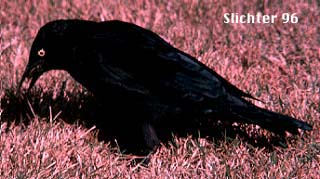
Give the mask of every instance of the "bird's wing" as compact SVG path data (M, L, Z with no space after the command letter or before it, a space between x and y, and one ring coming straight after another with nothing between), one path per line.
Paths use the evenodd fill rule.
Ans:
M180 93L182 97L191 99L195 101L201 101L208 98L215 99L219 98L226 95L226 91L225 86L217 77L212 74L210 69L203 65L199 63L192 57L186 54L176 50L168 53L159 53L157 57L163 61L169 61L175 64L175 73L171 73L171 75L163 77L165 78L161 80L163 86L172 88L176 90Z
M236 97L246 97L258 100L247 93L239 89L233 85L217 73L200 62L193 57L177 49L173 50L174 51L163 53L159 53L158 56L162 59L170 60L180 65L180 69L176 75L176 83L183 85L187 85L195 90L199 92L202 91L202 95L203 94L211 98L215 98L219 96L224 95L228 93Z
M191 99L196 101L200 101L205 98L211 98L215 99L224 96L228 93L237 97L253 97L248 94L235 87L226 80L209 68L191 56L173 47L159 36L152 32L134 25L116 21L110 22L110 26L105 26L106 33L102 32L94 35L91 39L94 39L95 49L100 53L102 62L101 65L107 73L113 74L115 78L118 78L118 82L132 88L144 89L145 92L150 91L169 94Z

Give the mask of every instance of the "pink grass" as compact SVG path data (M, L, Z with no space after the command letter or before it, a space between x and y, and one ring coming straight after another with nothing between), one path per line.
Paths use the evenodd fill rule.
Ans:
M142 0L136 1L120 1L76 0L71 2L63 1L31 1L16 0L12 1L0 1L0 118L1 122L0 139L0 178L283 178L319 178L320 174L320 69L320 36L319 27L320 4L314 0L307 2L287 1L280 4L264 0L264 9L259 0L245 2L238 0L233 1L193 0L170 1L166 2ZM149 168L129 165L136 156L123 156L114 148L97 140L96 129L77 124L67 124L58 114L60 110L62 115L68 112L58 106L50 108L50 114L43 119L38 117L37 111L29 124L10 124L4 121L12 121L16 119L3 114L11 109L6 108L14 100L6 97L8 89L15 89L27 62L30 46L39 28L47 22L59 18L79 18L99 21L117 19L132 22L155 31L175 46L194 56L237 86L262 100L265 104L254 101L257 105L301 119L313 124L314 128L312 132L302 134L295 140L291 136L288 149L275 147L274 151L252 146L238 137L215 143L207 139L175 138L174 142L177 148L172 145L162 147L151 156ZM279 15L284 12L297 13L300 22L296 24L283 24L278 21L274 24L223 24L223 13L227 12L248 13L255 13L262 10L266 13ZM59 96L63 82L67 81L63 97L71 98L70 94L82 94L86 91L68 75L64 72L53 71L43 76L36 85L43 90L37 99L42 100L46 92L53 91L53 98ZM271 134L252 125L242 127L251 135L267 135ZM49 112L46 106L43 111Z

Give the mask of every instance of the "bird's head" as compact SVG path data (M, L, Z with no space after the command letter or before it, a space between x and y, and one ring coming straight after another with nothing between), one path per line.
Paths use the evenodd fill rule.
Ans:
M40 28L32 45L30 51L29 60L18 87L18 90L20 90L22 85L26 80L30 81L29 85L27 89L29 91L34 85L39 77L44 73L50 70L59 69L64 69L65 65L69 64L72 57L72 53L70 49L72 41L70 34L72 33L72 27L69 21L63 20L56 20L48 23Z

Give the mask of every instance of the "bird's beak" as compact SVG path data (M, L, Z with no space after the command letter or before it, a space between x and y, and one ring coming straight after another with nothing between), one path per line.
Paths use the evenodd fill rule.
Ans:
M30 81L29 85L27 89L27 93L33 87L39 77L44 73L43 66L43 62L44 61L40 60L35 63L30 63L30 60L29 62L22 77L18 87L18 92L20 92L23 84L26 80Z

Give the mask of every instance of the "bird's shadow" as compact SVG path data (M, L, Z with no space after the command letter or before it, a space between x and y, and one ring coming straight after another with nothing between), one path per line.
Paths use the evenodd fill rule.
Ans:
M5 91L4 95L1 99L1 110L2 108L1 122L16 123L22 123L28 125L35 115L49 120L50 113L54 115L60 112L59 117L68 123L74 123L76 122L88 128L101 123L101 116L97 116L100 114L105 114L104 109L100 108L94 96L84 92L76 94L70 93L64 93L56 94L52 91L43 92L39 89L35 88L27 94L24 92L17 94L12 88ZM242 127L224 123L211 121L209 125L205 125L199 129L177 129L171 132L172 134L164 136L172 136L162 138L161 141L164 144L174 143L172 138L173 134L179 137L186 137L191 135L195 138L202 137L211 141L218 145L219 143L238 138L258 148L264 148L271 152L277 146L285 144L286 142L284 138L279 136L275 136L271 138L264 135L249 135L247 131ZM107 142L115 136L107 129L103 127L98 127L99 132L98 139ZM112 121L105 120L103 126L112 126L113 125ZM105 136L106 133L109 136Z

